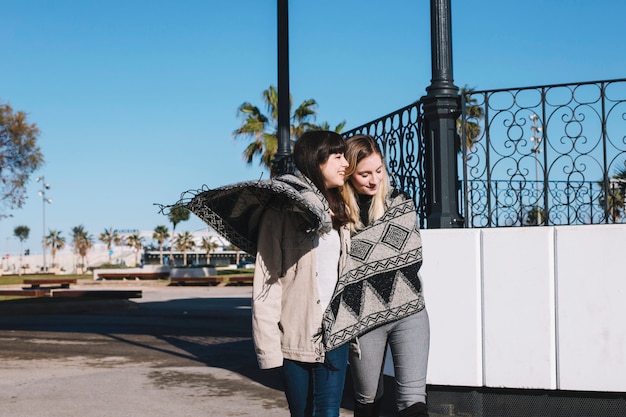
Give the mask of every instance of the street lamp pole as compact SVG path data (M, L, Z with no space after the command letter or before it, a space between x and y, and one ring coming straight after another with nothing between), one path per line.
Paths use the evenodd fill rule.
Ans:
M535 185L537 202L536 206L537 212L537 225L542 225L542 216L541 209L539 203L540 188L539 179L539 154L541 151L542 136L541 134L542 128L538 126L538 121L539 117L533 113L529 117L533 124L530 129L531 129L532 135L530 141L535 143L532 150L535 156L535 174L536 180Z
M289 49L288 8L288 0L277 0L277 7L278 68L278 87L277 92L278 96L277 115L278 128L277 133L278 144L277 151L272 162L272 175L278 175L292 172L293 168L293 162L291 154L290 121L290 100L289 77Z
M6 249L5 256L3 256L3 259L6 260L6 270L9 270L9 262L8 258L9 254L9 242L10 236L6 236Z
M6 242L6 250L5 255L1 256L2 263L1 261L0 263L0 267L4 268L3 267L4 261L6 258L7 268L6 268L8 271L8 255L9 257L8 243L10 236L9 237L7 233ZM0 220L3 219L8 218L14 216L11 214L0 214Z
M452 53L451 0L430 0L431 26L431 64L432 74L431 85L426 88L427 94L422 99L424 113L425 169L427 215L428 228L463 228L464 220L458 211L459 182L457 172L457 155L455 144L456 120L461 112L460 106L461 100L458 87L453 83Z
M50 185L45 182L45 176L41 176L36 178L35 182L42 182L42 187L38 193L42 198L43 227L42 236L42 242L43 264L43 268L42 272L47 272L46 257L46 241L45 243L46 235L45 229L46 225L45 218L46 220L45 209L46 203L52 203L52 199L46 198L46 190L50 189Z

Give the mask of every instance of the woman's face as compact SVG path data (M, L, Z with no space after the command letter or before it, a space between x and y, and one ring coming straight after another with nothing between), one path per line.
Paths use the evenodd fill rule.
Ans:
M357 165L354 174L350 177L350 181L357 193L363 195L368 195L372 196L376 194L383 178L384 170L382 159L380 155L376 153L374 153L369 156L361 160Z
M343 186L345 179L345 171L349 164L348 163L343 153L338 153L334 154L331 154L326 162L320 166L324 183L327 189L337 188L338 187Z

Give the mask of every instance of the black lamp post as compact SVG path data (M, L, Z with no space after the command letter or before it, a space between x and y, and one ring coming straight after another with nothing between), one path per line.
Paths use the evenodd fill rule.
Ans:
M426 88L428 94L422 98L425 119L424 130L426 159L425 164L425 175L427 183L427 210L428 228L449 228L462 227L464 221L458 211L458 202L459 182L457 176L456 121L461 112L459 89L453 84L452 58L451 13L450 0L431 0L431 60L432 74L431 85Z
M277 4L278 8L277 30L278 36L278 85L277 89L278 97L278 129L277 133L278 139L278 148L276 153L272 162L272 175L277 175L293 171L291 152L290 123L289 58L289 43L288 14L288 0L278 0Z

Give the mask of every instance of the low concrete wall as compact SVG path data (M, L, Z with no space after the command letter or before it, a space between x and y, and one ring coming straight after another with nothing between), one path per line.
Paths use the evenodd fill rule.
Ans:
M191 268L172 268L170 272L170 278L178 277L183 278L204 277L209 276L213 276L217 275L216 267L193 267Z
M626 225L531 227L480 229L443 229L422 231L424 263L420 274L423 280L425 298L431 324L431 338L428 377L427 383L438 385L621 392L626 391L626 275L624 256L626 244ZM388 357L384 373L393 376L392 357Z
M141 268L122 268L100 269L95 269L93 272L93 276L94 280L100 279L99 274L130 274L137 273L141 274L152 273L161 273L170 272L171 267L166 265L146 265Z
M115 274L122 275L126 274L131 275L136 274L140 275L154 273L168 273L170 278L175 277L200 277L213 276L217 275L217 271L215 267L193 267L179 268L162 265L146 265L142 268L128 268L106 269L96 269L93 274L94 280L99 280L101 274Z

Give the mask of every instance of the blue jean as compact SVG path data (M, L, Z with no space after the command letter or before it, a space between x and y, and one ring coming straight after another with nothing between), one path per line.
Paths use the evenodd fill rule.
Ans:
M349 345L345 344L326 353L325 363L308 363L289 360L285 359L281 370L281 374L286 396L290 411L291 417L339 417L347 366Z
M356 351L350 350L350 365L354 384L355 400L362 404L369 404L381 399L383 395L383 372L387 346L389 344L393 361L396 386L396 402L398 410L402 410L418 402L426 403L426 381L430 334L429 319L425 308L419 312L382 326L368 332L358 337L358 343L360 355Z

